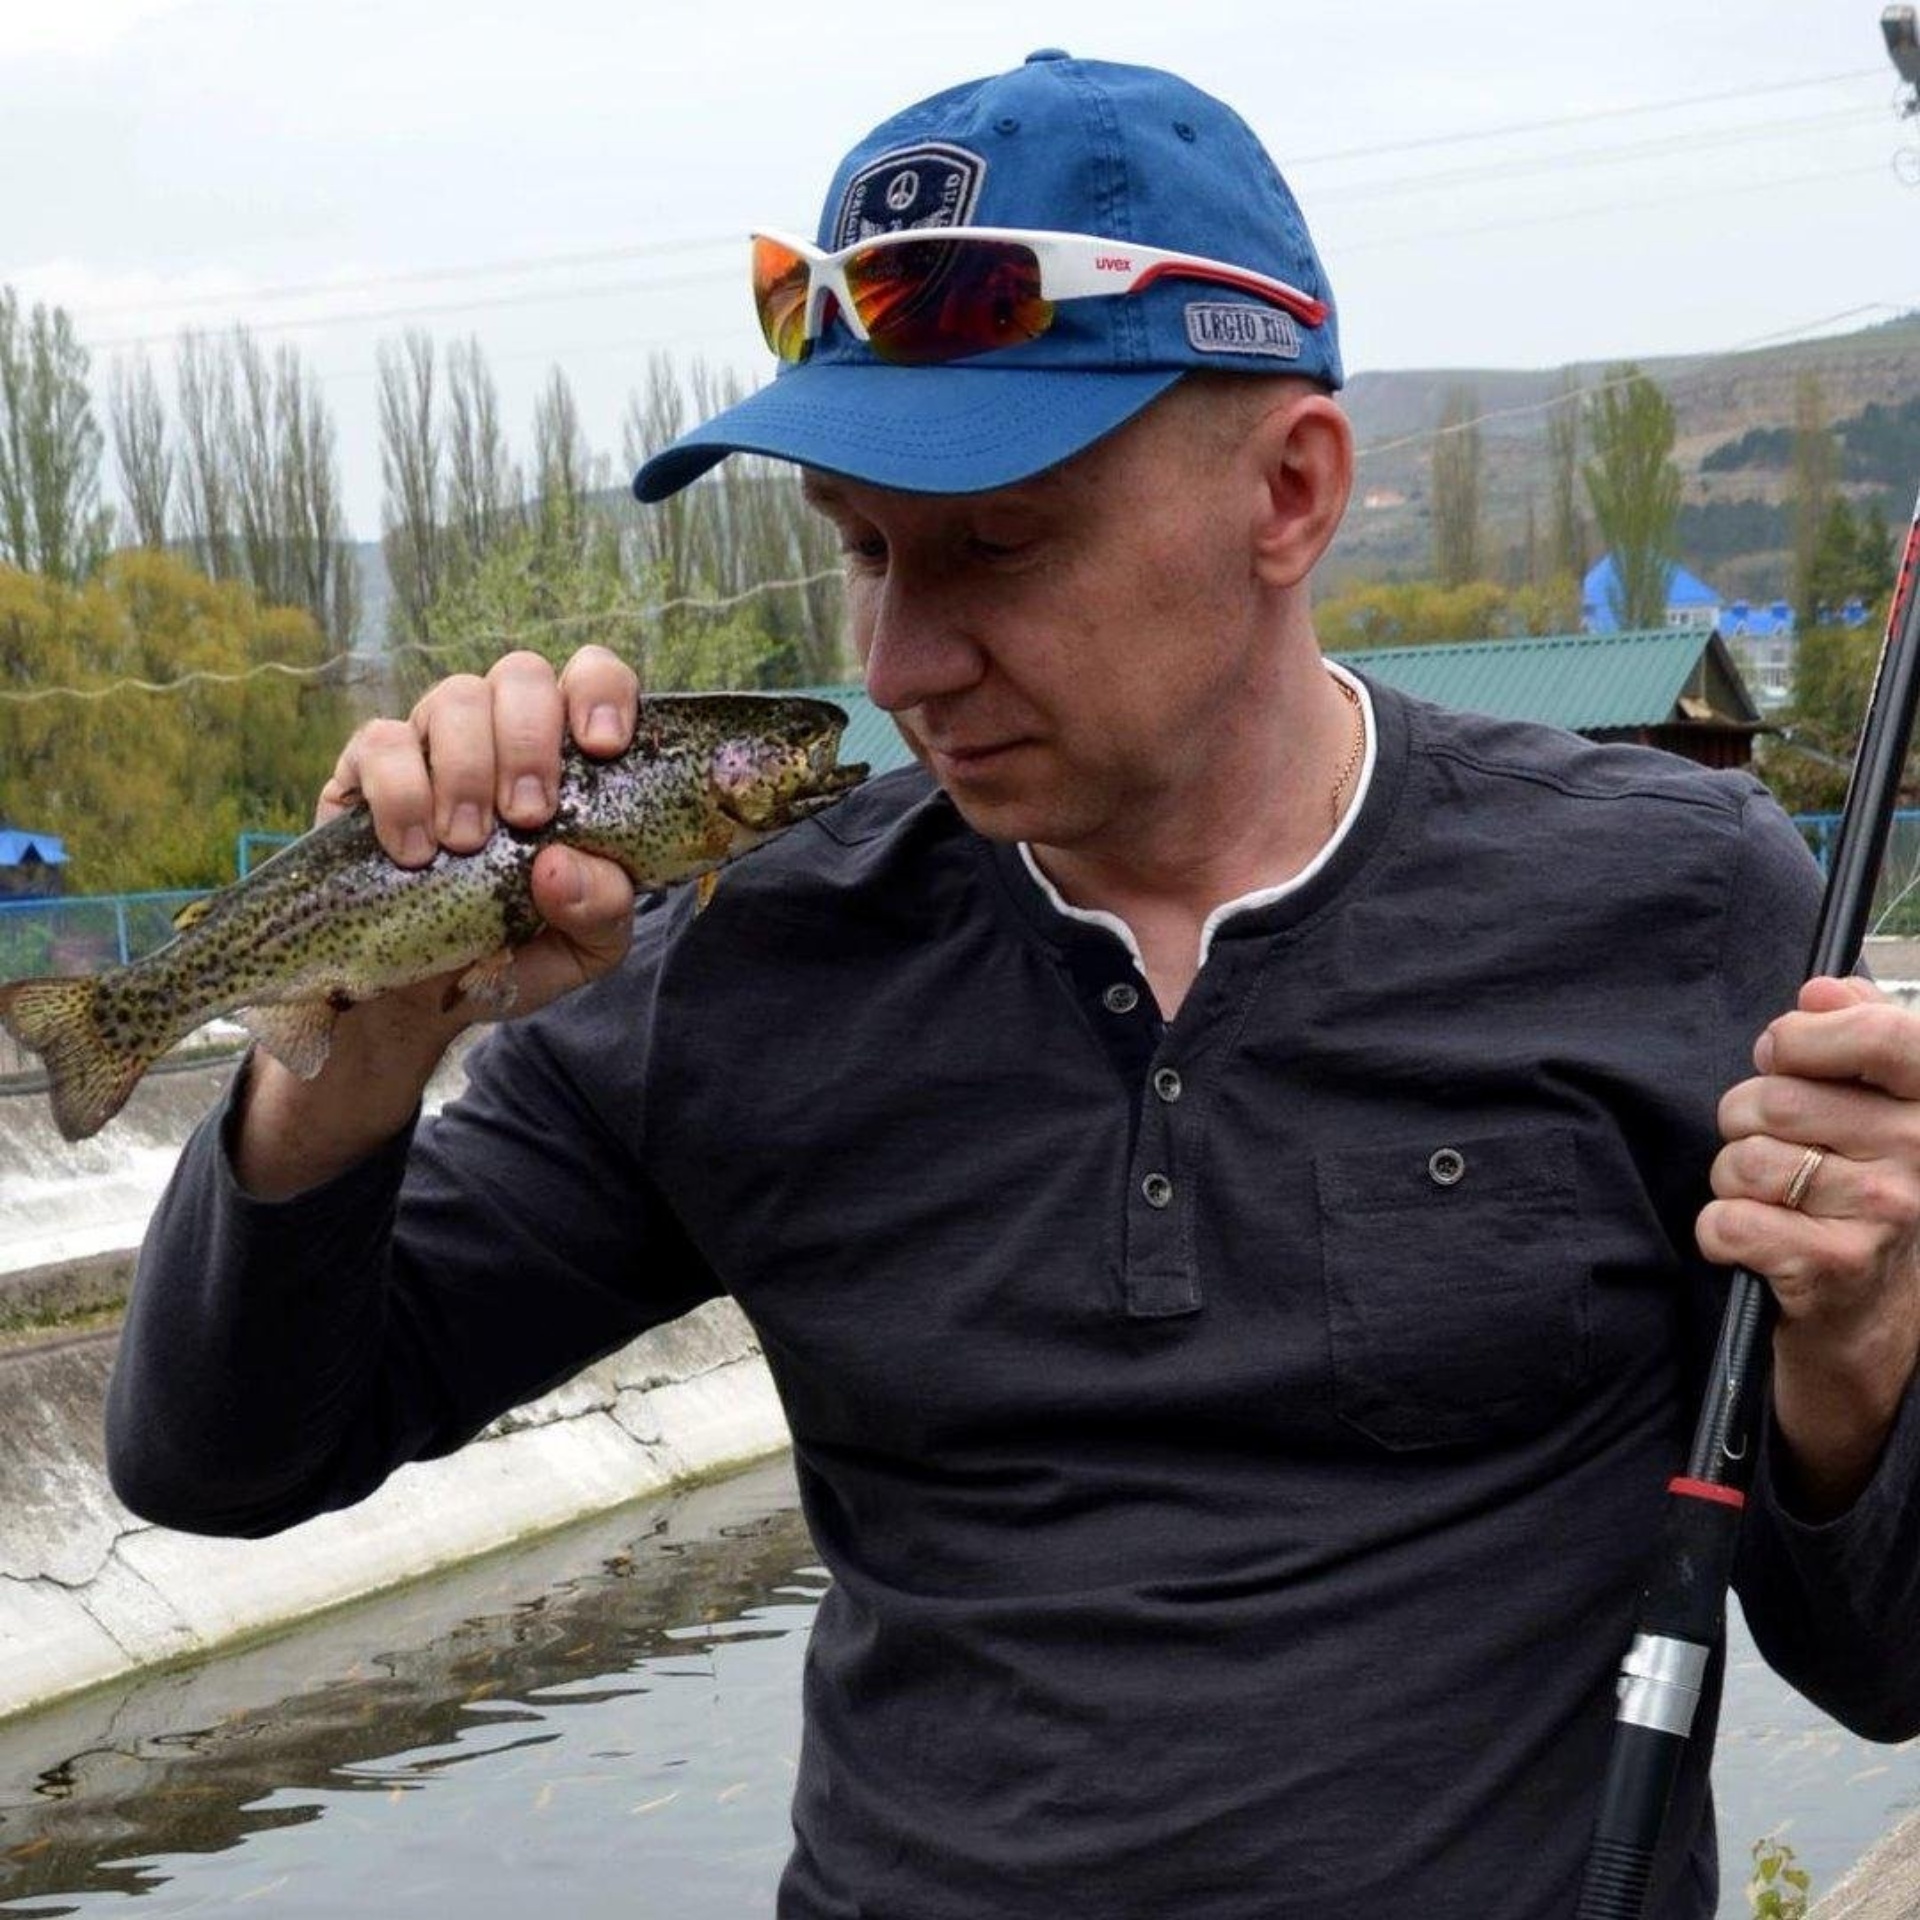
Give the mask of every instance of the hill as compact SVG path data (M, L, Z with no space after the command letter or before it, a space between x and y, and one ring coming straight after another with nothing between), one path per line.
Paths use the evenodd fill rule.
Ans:
M1878 496L1896 526L1905 520L1920 475L1920 315L1908 315L1872 328L1735 354L1669 357L1641 364L1664 388L1676 412L1676 456L1684 480L1681 559L1727 594L1763 600L1786 590L1792 423L1797 382L1808 371L1819 378L1827 415L1841 443L1841 485L1857 503ZM1611 366L1593 362L1565 370L1440 369L1358 373L1343 394L1361 452L1356 502L1329 561L1331 580L1420 576L1430 571L1429 483L1432 435L1455 388L1469 388L1482 421L1483 498L1493 554L1523 546L1530 499L1544 530L1548 509L1547 422L1566 370L1585 388L1605 380Z
M1803 371L1818 375L1829 420L1841 440L1841 484L1857 503L1879 496L1893 525L1904 524L1920 477L1920 315L1910 315L1869 329L1734 354L1668 357L1641 364L1665 389L1677 416L1676 454L1684 479L1680 558L1729 597L1769 600L1786 591L1789 564L1788 498L1795 388ZM1547 525L1547 421L1567 370L1583 388L1606 380L1612 366L1596 362L1564 369L1439 369L1358 372L1342 394L1361 452L1355 502L1326 566L1329 586L1363 579L1424 577L1432 572L1429 494L1431 439L1454 388L1470 388L1482 419L1483 496L1493 556L1523 548L1529 499ZM384 647L388 583L379 543L356 546L362 598L357 645L365 651ZM624 485L596 498L603 510L623 519L638 511Z

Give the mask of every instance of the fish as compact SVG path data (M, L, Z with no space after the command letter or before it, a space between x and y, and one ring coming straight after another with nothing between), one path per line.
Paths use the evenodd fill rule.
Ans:
M710 890L722 865L839 801L868 775L865 763L838 763L845 710L811 696L716 694L654 696L643 703L633 741L621 756L596 760L565 741L557 810L548 824L529 831L498 822L485 845L464 855L442 847L425 867L402 868L381 847L364 803L323 822L239 880L185 907L167 944L134 962L87 975L0 984L0 1025L44 1063L55 1125L69 1142L91 1137L119 1111L145 1072L178 1041L212 1018L234 1015L264 1049L306 1079L323 1070L337 1018L355 1003L460 968L448 1005L465 996L495 1015L512 1006L512 953L545 925L532 900L531 869L541 849L555 843L614 860L643 893L695 880Z

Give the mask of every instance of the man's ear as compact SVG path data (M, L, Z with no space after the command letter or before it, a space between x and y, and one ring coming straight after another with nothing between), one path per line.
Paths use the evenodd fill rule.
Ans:
M1347 416L1330 397L1316 390L1280 403L1259 420L1251 440L1265 478L1265 490L1254 530L1254 566L1257 577L1269 586L1290 588L1304 581L1332 540L1347 507L1354 475L1353 438Z

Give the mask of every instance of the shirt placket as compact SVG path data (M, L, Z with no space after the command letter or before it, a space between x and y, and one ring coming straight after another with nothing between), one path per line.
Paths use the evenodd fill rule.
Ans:
M1202 1304L1191 1219L1193 1154L1185 1137L1193 1108L1173 1033L1119 943L1096 933L1071 945L1067 962L1092 1023L1134 1101L1126 1181L1122 1197L1122 1294L1129 1317L1162 1318L1195 1312Z

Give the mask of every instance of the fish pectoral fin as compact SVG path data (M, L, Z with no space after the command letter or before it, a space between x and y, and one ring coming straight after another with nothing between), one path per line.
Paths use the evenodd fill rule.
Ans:
M206 918L212 909L213 896L209 895L189 902L178 910L171 918L171 924L175 932L185 932Z
M517 995L513 948L504 945L471 964L454 984L448 998L448 1011L460 999L469 1000L495 1018L502 1017L511 1010Z
M695 883L696 900L695 909L696 914L704 912L718 888L720 881L720 874L718 868L699 875Z
M311 1080L319 1074L328 1058L337 1011L327 1000L304 1000L279 1004L259 1005L243 1009L235 1016L239 1024L274 1058L300 1078Z

